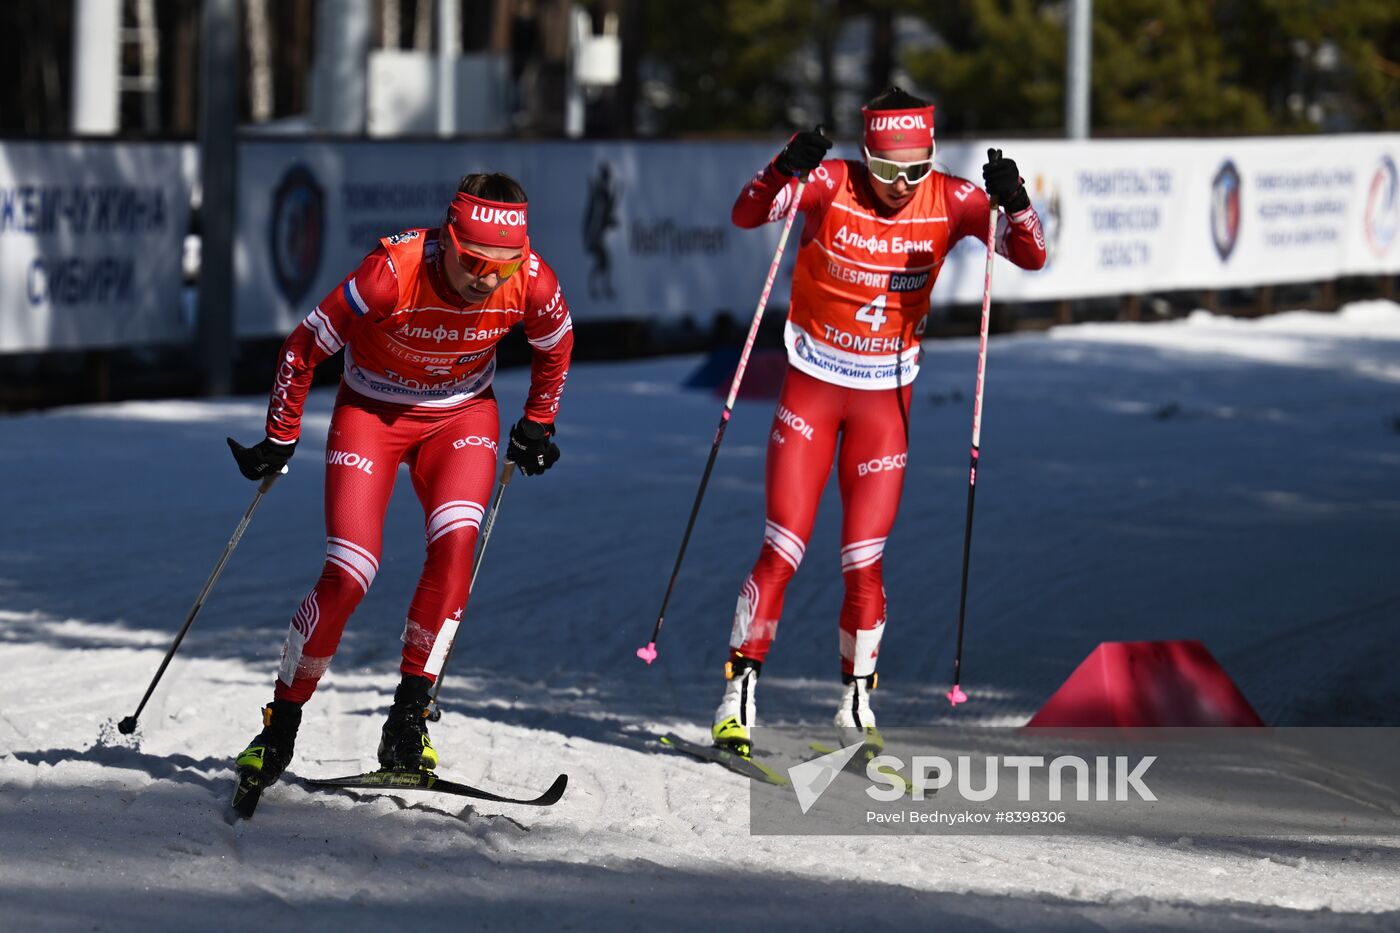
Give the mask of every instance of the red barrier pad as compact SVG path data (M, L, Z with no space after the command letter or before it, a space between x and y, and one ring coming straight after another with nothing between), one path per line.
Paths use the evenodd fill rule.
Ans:
M1033 727L1236 727L1265 725L1233 681L1200 641L1102 642L1075 670L1026 725Z

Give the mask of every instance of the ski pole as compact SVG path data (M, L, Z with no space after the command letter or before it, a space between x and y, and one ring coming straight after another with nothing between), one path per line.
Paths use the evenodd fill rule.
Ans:
M726 401L709 455L689 517L670 578L651 637L647 645L637 649L636 655L650 666L658 654L656 644L664 621L664 617L688 544L737 396L794 220L798 212L804 187L808 181L805 177L799 179L760 298L758 302Z
M977 470L979 458L981 421L989 328L991 287L998 209L997 201L993 196L990 200L987 246L987 257L981 315L977 375L975 392L970 465L959 606L957 644L954 666L952 687L946 696L954 707L969 698L960 686L960 682L973 519Z
M123 734L130 734L135 731L139 717L170 662L220 576L232 554L242 537L263 497L270 489L280 475L286 471L285 465L281 471L273 473L262 480L252 500L199 594L134 713L120 721L117 729Z
M483 556L499 510L504 492L514 476L515 463L507 459L500 475L494 501L482 527L480 543L474 556L468 594L468 600L473 591L482 561ZM441 709L438 703L438 696L448 662L455 647L456 635L454 633L436 678L430 698L432 708L428 715L429 721L438 722L441 717Z

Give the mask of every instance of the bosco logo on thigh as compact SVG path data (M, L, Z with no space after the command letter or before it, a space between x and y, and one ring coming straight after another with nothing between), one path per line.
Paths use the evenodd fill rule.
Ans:
M875 473L892 472L905 469L907 462L907 452L893 455L888 455L871 459L857 464L857 474L862 477Z
M460 450L466 448L484 448L490 451L494 458L498 450L498 442L491 438L479 435L469 435L454 440L452 444L454 450Z

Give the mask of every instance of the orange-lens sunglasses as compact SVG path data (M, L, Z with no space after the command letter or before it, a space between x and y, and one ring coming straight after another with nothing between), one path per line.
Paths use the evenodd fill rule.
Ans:
M450 224L444 224L454 251L462 268L471 275L479 278L495 273L501 281L514 274L524 263L528 254L528 244L519 257L506 260L493 259L473 252L463 247L456 237L455 232Z

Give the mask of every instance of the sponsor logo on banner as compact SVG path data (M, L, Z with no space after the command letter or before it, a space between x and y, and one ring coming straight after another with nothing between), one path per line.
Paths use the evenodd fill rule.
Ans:
M0 142L0 321L0 352L133 344L185 339L186 315L169 313L178 305L181 241L186 230L188 195L176 166L179 147L167 144L146 151L136 160L126 148L83 144Z
M1381 159L1372 178L1368 191L1364 218L1365 230L1368 243L1377 257L1383 256L1395 240L1400 223L1400 181L1395 160L1386 154Z
M1241 223L1241 190L1240 175L1233 161L1227 159L1217 172L1211 185L1211 231L1214 245L1222 263L1228 260L1238 240Z
M295 304L304 297L315 279L322 255L325 237L325 196L308 166L298 163L289 167L274 191L269 234L269 247L274 273L279 289L288 302Z
M611 255L607 239L608 232L619 226L618 214L619 188L610 165L605 162L598 164L596 173L590 181L583 223L583 245L591 263L588 279L589 298L610 300L616 298L611 272ZM560 299L557 291L551 307Z
M667 257L675 259L697 256L718 256L728 251L729 231L725 225L688 225L679 223L672 218L666 217L652 221L637 218L629 226L629 245L632 255L640 257Z

